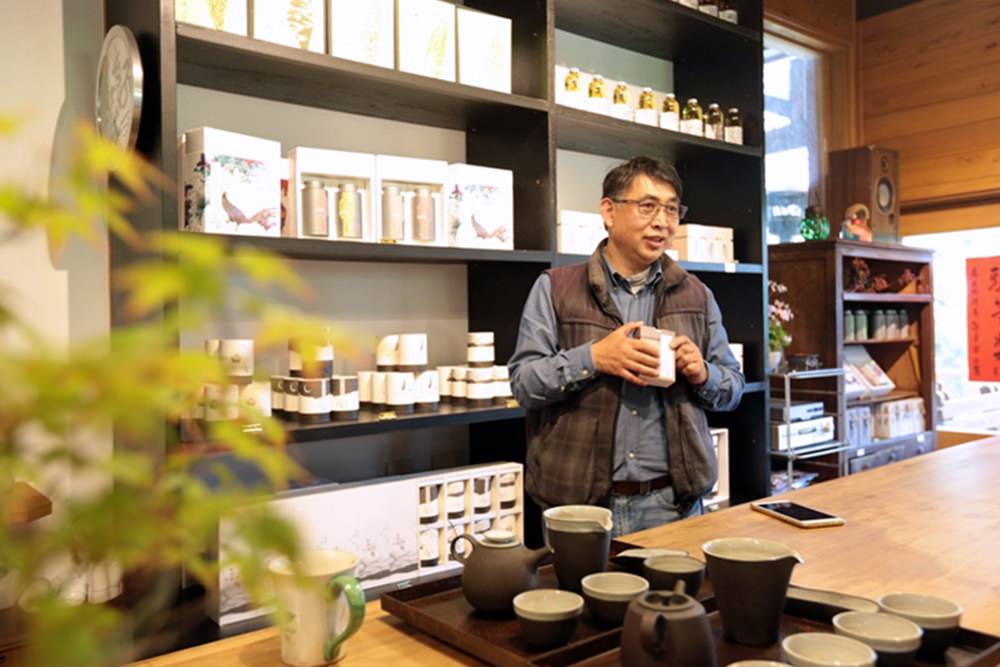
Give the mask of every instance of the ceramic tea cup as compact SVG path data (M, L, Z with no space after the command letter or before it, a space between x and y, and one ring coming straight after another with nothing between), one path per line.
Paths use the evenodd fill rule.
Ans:
M726 667L791 667L788 663L765 660L746 660L733 663L729 663Z
M786 545L774 541L752 538L722 538L705 543L702 548L706 558L708 576L712 581L725 638L736 643L757 646L774 644L779 639L779 630L792 569L804 560L796 552Z
M621 572L602 572L586 576L581 581L583 596L592 615L596 620L609 625L621 625L631 600L649 590L650 586L649 582L639 576Z
M909 620L921 627L923 631L923 635L918 653L919 658L932 661L939 661L959 630L962 608L952 601L938 597L913 593L893 593L879 598L878 603L883 611Z
M572 637L576 629L584 604L583 598L576 593L555 589L536 589L523 592L514 597L513 602L514 609L519 621L524 641L531 646L538 648L553 647L566 644Z
M296 566L301 577L296 577L296 569L287 558L274 558L268 565L280 605L291 616L281 629L281 661L292 667L317 667L339 661L344 657L344 642L361 628L365 612L365 594L353 573L358 561L357 555L338 550L311 550L300 553Z
M794 634L786 637L781 646L783 659L795 667L875 667L877 657L873 649L862 642L843 636L828 633L810 632Z
M656 590L673 590L677 581L684 581L686 594L695 598L703 582L706 567L704 563L694 558L683 556L665 555L667 556L656 556L646 559L643 564L643 575L649 582L651 589Z
M550 508L543 513L546 542L554 552L554 565L560 589L581 592L581 581L586 575L605 571L607 564L613 523L611 511L605 508L586 505L567 505Z
M876 651L880 667L902 667L911 664L921 643L923 632L918 625L902 617L891 614L848 611L840 613L833 617L832 622L836 633L863 642Z

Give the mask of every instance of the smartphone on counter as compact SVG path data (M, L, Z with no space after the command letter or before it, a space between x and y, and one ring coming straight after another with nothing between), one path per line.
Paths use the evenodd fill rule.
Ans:
M829 514L793 502L783 501L776 501L772 502L751 502L751 508L757 511L802 528L812 528L843 525L845 521L841 517Z

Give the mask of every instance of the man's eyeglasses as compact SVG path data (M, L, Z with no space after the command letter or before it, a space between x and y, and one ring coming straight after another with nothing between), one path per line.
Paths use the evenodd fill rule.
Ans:
M612 198L613 202L625 204L635 204L640 217L645 220L654 218L662 207L668 220L677 220L685 218L689 208L683 204L675 203L662 204L654 199L618 199Z

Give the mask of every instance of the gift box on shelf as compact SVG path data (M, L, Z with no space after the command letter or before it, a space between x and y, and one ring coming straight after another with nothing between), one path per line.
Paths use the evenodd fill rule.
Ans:
M512 23L510 19L465 8L457 7L458 82L460 83L505 93L511 93L512 49Z
M557 228L557 249L559 253L590 255L601 241L607 237L607 231L604 226L603 219L600 214L568 210L560 210Z
M444 161L395 156L377 155L375 159L378 224L377 240L381 242L439 246L447 245L445 214L446 210L445 200L448 177L448 164Z
M451 164L449 168L448 191L448 241L451 246L458 247L513 250L514 246L513 172L508 170L461 164Z
M676 235L673 241L673 246L678 252L681 260L705 262L730 263L734 262L733 240L733 229L729 228L696 224L683 224L678 227Z
M395 65L395 0L367 0L360 2L353 0L329 0L329 52L333 56L392 69Z
M376 238L374 219L377 208L374 200L375 184L375 160L373 155L316 148L296 147L289 152L289 170L288 223L285 236L346 241L375 242Z
M252 37L258 39L321 53L326 53L326 0L253 0L253 12Z
M280 191L281 165L280 144L274 141L213 128L198 128L186 132L182 142L184 156L182 161L183 213L180 227L185 231L278 237L280 233Z
M442 0L396 0L396 60L399 71L455 82L456 78L456 6Z
M174 9L176 21L192 24L227 32L243 35L248 35L248 0L175 0Z

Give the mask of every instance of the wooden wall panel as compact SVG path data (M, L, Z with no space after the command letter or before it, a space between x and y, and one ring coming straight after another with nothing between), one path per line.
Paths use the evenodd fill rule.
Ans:
M800 0L764 0L765 27L770 30L776 27L781 27L793 30L803 36L814 38L826 43L834 42L845 46L854 44L855 14L855 4L853 0L811 0L807 2Z
M980 0L958 3L951 0L926 0L859 22L863 142L898 149L901 161L900 193L904 209L901 227L902 234L996 225L1000 223L1000 207L994 201L1000 186L1000 0ZM918 212L922 200L936 199L935 209ZM956 208L943 209L941 201L956 200Z

